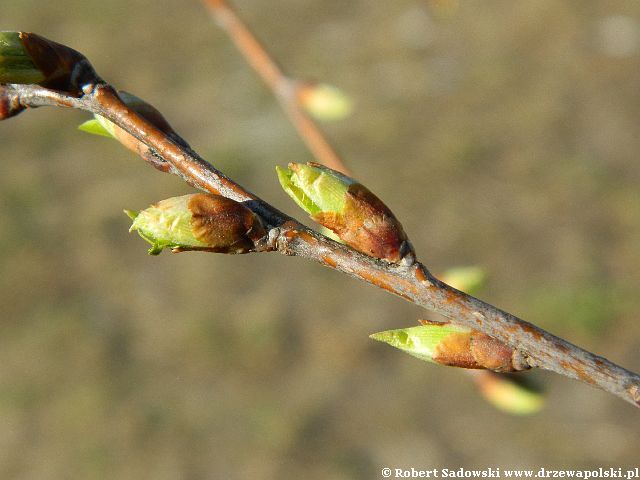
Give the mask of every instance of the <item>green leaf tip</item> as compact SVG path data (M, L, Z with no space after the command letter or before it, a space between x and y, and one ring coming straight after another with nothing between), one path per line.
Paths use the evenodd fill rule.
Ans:
M140 211L137 211L125 209L123 211L130 219L135 220L138 215L139 215Z
M106 137L111 138L115 138L113 131L113 124L107 120L102 117L96 115L95 118L86 121L78 126L78 129L82 131L87 133Z
M316 215L320 213L341 213L345 207L346 197L349 186L357 182L353 179L333 170L314 163L303 164L291 162L287 168L276 167L280 183L285 192L306 212L310 215Z
M443 324L438 323L385 331L372 334L370 338L390 345L408 354L425 361L433 363L438 363L434 358L437 354L436 350L439 344L447 337L453 334L467 334L471 331L463 327L455 326L451 324Z
M21 32L5 31L0 32L0 83L35 84L42 82L45 78L42 72L37 67L27 49L22 42Z

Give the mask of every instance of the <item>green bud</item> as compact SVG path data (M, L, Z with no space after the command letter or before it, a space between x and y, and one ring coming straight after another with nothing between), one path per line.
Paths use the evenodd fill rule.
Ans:
M465 267L456 267L447 270L440 275L440 279L444 282L457 289L472 294L476 293L484 287L486 280L486 274L480 267L472 266Z
M332 231L345 243L359 251L373 257L383 259L392 263L405 262L409 264L414 260L413 250L400 223L386 205L365 187L353 179L339 172L315 163L300 164L291 162L286 169L276 167L280 183L287 194L318 223Z
M174 251L193 250L200 250L224 253L247 253L254 250L255 243L266 234L258 217L249 209L240 203L218 195L208 194L192 194L163 200L140 212L125 210L125 212L133 221L130 231L137 231L142 238L152 244L149 254L157 255L166 247Z
M83 86L100 80L90 63L84 56L75 50L32 33L26 32L0 32L0 83L39 84L47 88L64 91L74 95L81 95Z
M44 74L37 68L28 51L25 47L22 41L20 32L3 32L0 32L0 83L35 84L42 82L45 78Z
M289 168L285 169L275 166L281 184L286 193L304 210L311 215L330 212L337 213L344 211L348 189L350 185L357 183L355 180L329 168L313 163L304 164L290 163Z
M480 332L448 323L423 321L421 326L386 331L373 334L370 338L386 343L422 360L449 366L474 369L486 369L503 372L512 372L530 368L513 349L497 340Z
M529 382L522 381L521 377L515 378L511 376L496 374L492 372L485 371L476 373L481 374L473 377L483 397L496 408L508 414L521 416L534 414L538 412L543 408L545 400L543 393L536 387Z
M320 120L330 121L342 119L350 115L353 109L353 103L351 99L339 89L333 86L323 83L317 84L309 83L301 86L298 90L298 97L299 101L306 111L314 117Z

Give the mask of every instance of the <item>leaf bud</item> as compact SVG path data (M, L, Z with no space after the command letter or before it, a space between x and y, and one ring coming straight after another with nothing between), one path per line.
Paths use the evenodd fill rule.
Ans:
M502 372L509 372L518 371L530 368L520 360L520 354L505 344L487 335L477 331L447 323L423 321L421 326L386 331L373 334L369 337L386 343L422 360L448 366L473 369L485 369Z
M350 115L353 109L353 102L348 96L339 89L331 85L323 83L302 83L297 90L298 100L308 113L319 120L327 121L340 120Z
M413 263L415 255L401 224L385 204L369 190L355 180L339 172L316 163L290 163L286 169L276 167L280 183L287 194L316 222L334 232L344 243L365 254L392 263Z
M129 231L137 231L141 237L151 244L150 254L157 255L165 248L170 248L174 251L197 250L236 254L254 251L256 242L266 234L265 230L258 216L243 204L219 195L201 193L169 198L161 201L140 212L125 211L134 221Z
M38 84L48 88L60 90L76 95L82 95L82 88L85 84L98 81L98 77L88 60L81 54L75 50L32 33L24 32L0 32L0 83L33 84Z

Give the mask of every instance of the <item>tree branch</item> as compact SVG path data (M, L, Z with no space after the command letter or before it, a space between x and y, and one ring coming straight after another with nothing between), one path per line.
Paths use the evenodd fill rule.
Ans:
M0 119L14 115L29 107L52 106L81 109L107 118L150 148L153 155L169 165L161 169L178 175L191 185L206 192L215 193L245 204L264 220L268 233L256 246L256 251L277 250L284 254L304 257L372 284L423 307L446 316L453 322L482 332L514 348L520 356L524 368L530 366L549 370L600 388L640 408L640 376L576 346L514 316L448 285L433 277L423 265L417 262L409 265L393 264L367 256L332 240L306 227L240 186L201 158L182 141L165 133L126 106L112 87L95 75L94 80L81 85L81 92L64 93L35 85L0 84Z

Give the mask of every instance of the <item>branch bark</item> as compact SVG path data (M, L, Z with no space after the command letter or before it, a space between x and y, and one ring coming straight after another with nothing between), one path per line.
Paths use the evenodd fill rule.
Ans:
M245 189L201 158L182 140L168 135L137 114L123 103L114 89L96 76L93 81L82 85L82 92L72 94L48 89L40 86L8 84L0 85L0 103L3 107L0 118L5 118L30 107L53 106L79 109L104 116L149 147L154 157L167 164L162 170L178 175L191 185L206 192L218 194L243 203L263 219L269 233L256 246L256 251L278 251L284 254L303 257L367 282L423 307L446 316L453 322L482 332L516 349L528 366L546 369L600 388L640 408L640 376L476 298L457 290L433 277L424 265L418 262L408 265L391 264L367 256L311 230Z

